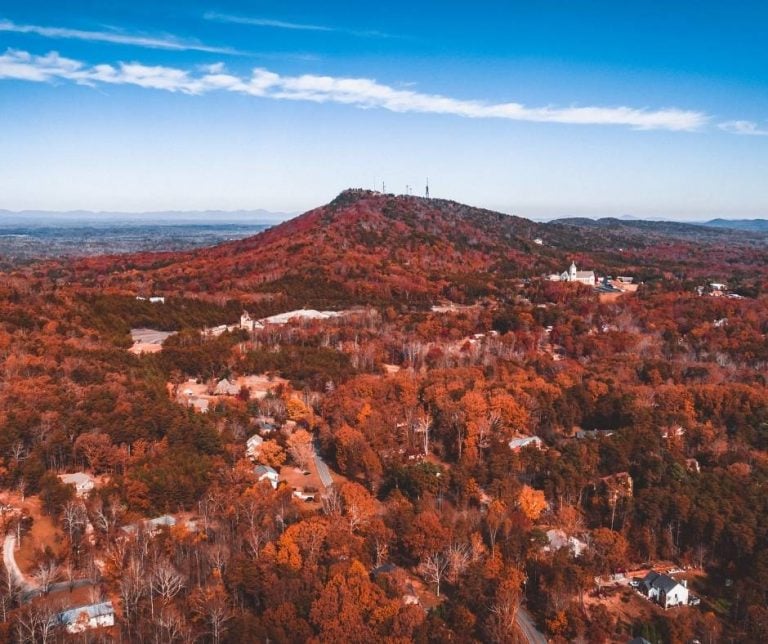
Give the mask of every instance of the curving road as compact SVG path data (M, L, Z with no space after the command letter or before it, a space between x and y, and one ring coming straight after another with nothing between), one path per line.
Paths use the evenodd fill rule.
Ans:
M518 627L529 644L547 644L548 640L537 628L535 623L531 615L524 607L520 606L517 613L516 620Z
M41 590L39 584L20 570L16 561L14 552L16 544L16 538L14 534L8 534L5 538L3 546L3 561L6 569L9 573L20 590L20 597L21 601L25 602L40 594ZM67 581L56 582L51 584L48 590L49 593L53 593L94 584L93 580L80 578L71 582Z
M21 590L22 595L27 596L31 595L37 592L38 588L37 584L24 575L18 566L14 554L16 543L16 538L14 534L8 534L5 538L3 546L3 562L8 573Z

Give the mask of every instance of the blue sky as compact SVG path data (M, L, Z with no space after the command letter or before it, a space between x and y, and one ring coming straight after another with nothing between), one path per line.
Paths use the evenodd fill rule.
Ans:
M421 193L428 175L432 194L531 217L630 215L699 219L713 216L768 217L768 47L765 36L768 8L762 2L605 2L541 0L522 2L360 2L98 1L0 1L0 209L164 210L264 208L296 212L324 203L345 187L387 185L388 191Z

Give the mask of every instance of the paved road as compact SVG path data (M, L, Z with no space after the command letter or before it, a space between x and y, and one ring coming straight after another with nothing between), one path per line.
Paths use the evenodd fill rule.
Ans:
M16 561L14 552L16 543L16 538L14 534L8 534L5 538L3 546L3 560L6 569L11 575L21 591L20 595L22 601L28 601L41 593L39 585L31 578L25 575L20 569ZM91 585L93 584L92 580L86 579L78 579L71 582L67 581L58 582L51 584L48 592L53 593L80 587Z
M36 584L22 573L15 559L15 554L16 538L14 534L8 534L5 538L3 546L3 559L5 567L21 590L24 595L34 593L38 589Z
M319 450L319 445L316 440L314 443L314 459L318 475L323 485L327 488L333 486L333 480L331 476L329 468L320 455Z
M520 606L517 613L517 623L521 631L529 644L547 644L548 640L536 627L535 623L531 615L524 607Z

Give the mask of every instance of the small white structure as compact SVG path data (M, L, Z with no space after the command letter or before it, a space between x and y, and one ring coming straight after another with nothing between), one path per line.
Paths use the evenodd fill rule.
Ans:
M256 458L259 454L261 450L264 440L260 435L256 434L248 438L246 445L246 455L250 458Z
M552 529L546 532L549 545L544 547L545 550L556 551L565 548L569 548L575 557L579 557L587 548L587 544L573 536L569 537L563 530L557 529Z
M537 436L526 436L515 438L509 441L509 446L511 450L516 452L528 446L532 446L538 449L542 449L543 445L543 441Z
M210 403L209 399L199 396L190 396L187 400L187 405L191 407L196 411L202 413L207 413L210 407Z
M686 431L682 426L677 425L672 427L662 428L661 435L663 439L669 439L680 438L685 435Z
M536 238L533 240L536 245L543 245L543 240L540 238Z
M99 603L93 604L73 608L61 613L56 617L59 624L63 625L68 633L77 634L93 628L109 627L114 626L115 620L114 608L111 601Z
M263 465L259 465L253 470L260 482L266 479L275 490L278 486L279 476L276 470L269 466Z
M216 385L214 391L214 395L226 395L233 396L238 395L240 391L240 387L236 384L226 378L222 378Z
M95 481L94 477L87 473L83 472L77 472L75 473L58 475L58 477L64 484L74 486L77 497L82 497L88 494L95 486Z
M710 288L714 291L724 291L727 289L727 285L723 283L721 283L713 282L709 284Z
M253 332L253 331L263 328L263 323L258 320L252 318L248 312L244 311L241 316L240 321L240 329L241 329Z
M161 516L138 523L125 525L120 529L127 534L134 534L138 531L139 527L143 527L151 536L158 534L162 528L169 528L175 526L177 522L176 518L171 515L161 515Z
M642 580L638 588L645 596L659 604L665 609L674 606L687 605L689 598L687 582L679 582L667 575L658 573L654 571L650 571Z

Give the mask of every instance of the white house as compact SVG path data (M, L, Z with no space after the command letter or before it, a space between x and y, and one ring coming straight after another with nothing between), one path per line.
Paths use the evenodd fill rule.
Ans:
M640 582L639 589L646 596L666 609L673 606L687 605L689 600L687 581L679 582L665 574L661 574L651 570Z
M128 534L135 534L141 525L146 531L146 532L153 536L160 532L161 529L165 527L169 528L175 526L177 522L176 518L171 515L161 515L161 516L141 522L140 524L135 523L126 525L121 528L122 531Z
M269 466L259 465L254 468L254 472L258 478L258 481L268 480L272 487L276 489L278 485L279 476L276 470Z
M75 473L58 475L58 477L64 484L74 486L76 495L80 497L87 495L89 491L93 489L95 485L95 481L94 477L87 473L83 472L79 472Z
M560 274L553 274L549 276L550 281L578 282L590 286L595 286L597 282L594 271L578 271L575 262L572 262L568 270Z
M66 628L67 632L74 634L80 633L89 629L114 626L115 620L114 608L111 601L106 601L101 603L91 604L70 609L59 614L57 617L58 622Z
M240 391L240 387L226 378L222 378L216 385L214 391L214 395L227 395L231 396L238 395Z
M543 548L549 551L556 551L566 547L572 552L575 557L579 557L587 548L587 544L573 536L569 537L563 530L557 529L550 529L546 534L548 541L548 545Z
M252 436L247 440L246 447L246 455L251 458L257 457L260 451L264 441L262 437L257 434Z
M543 441L537 436L526 436L515 438L509 441L509 446L511 450L516 452L528 446L532 446L538 449L542 449L543 445Z

